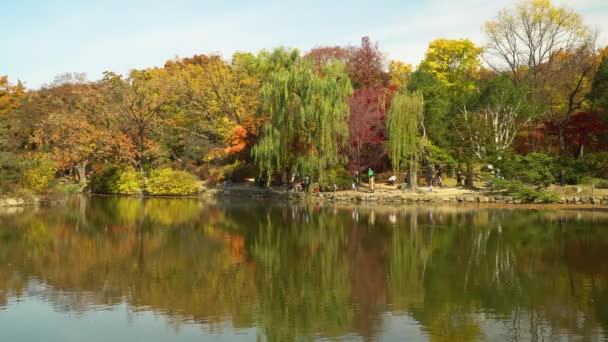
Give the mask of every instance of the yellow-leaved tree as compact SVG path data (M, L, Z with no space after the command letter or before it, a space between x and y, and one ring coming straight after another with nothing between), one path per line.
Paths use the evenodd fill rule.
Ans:
M431 41L419 68L434 76L439 81L449 88L459 92L471 91L475 86L475 80L479 78L480 62L479 58L483 49L476 47L472 40L466 39L453 40L447 39L436 39Z

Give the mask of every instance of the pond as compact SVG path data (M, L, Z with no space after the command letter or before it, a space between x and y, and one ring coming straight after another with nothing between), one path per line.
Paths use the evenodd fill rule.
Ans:
M260 200L211 202L197 199L148 199L105 197L78 197L63 205L45 208L0 211L0 341L257 341L326 340L356 341L581 340L600 341L608 337L608 210L538 210L483 208L470 206L429 206L369 207L267 202Z

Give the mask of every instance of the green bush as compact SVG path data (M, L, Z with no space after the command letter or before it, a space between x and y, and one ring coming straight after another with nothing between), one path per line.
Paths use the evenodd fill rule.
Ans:
M63 186L60 189L61 192L67 194L77 194L82 192L82 186L79 184L67 184Z
M0 152L0 194L11 193L17 190L19 182L21 178L21 162L17 156L17 155L11 152Z
M600 152L598 153L593 153L587 154L577 160L576 164L577 166L577 172L585 175L591 177L608 179L608 152Z
M542 153L531 153L526 155L514 155L508 160L501 163L503 167L502 172L507 179L520 181L524 183L546 186L555 183L558 178L560 168L555 157Z
M54 180L55 170L54 164L48 159L41 157L35 157L22 161L22 179L21 181L24 188L29 189L37 193L43 192L48 190L51 183Z
M534 189L525 185L519 181L509 181L502 179L492 178L487 180L493 190L506 190L508 194L512 195L515 198L527 202L537 201L544 202L554 202L560 199L558 196L539 189Z
M92 193L131 195L140 191L142 183L142 178L140 173L130 168L120 168L112 166L113 167L106 167L99 172L92 175L90 181L90 185Z
M338 169L332 169L327 172L326 184L328 187L328 189L333 189L334 184L340 189L349 189L351 186L353 181L353 177L349 174L347 170L340 168Z
M198 181L197 177L187 172L168 169L162 169L153 172L146 185L146 190L153 195L188 195L196 193L198 190Z

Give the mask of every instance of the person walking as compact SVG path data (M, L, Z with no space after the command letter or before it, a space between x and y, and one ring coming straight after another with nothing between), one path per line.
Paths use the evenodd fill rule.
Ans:
M461 187L463 186L462 179L462 172L459 170L457 170L456 175L457 183L457 187Z
M309 192L310 184L310 178L309 176L305 176L304 179L304 190L305 192Z
M357 171L355 171L353 177L353 179L352 190L356 192L359 185L359 172Z
M368 170L368 177L370 190L373 194L374 190L374 182L375 174L371 167Z
M442 180L442 173L440 168L437 169L436 177L437 181L437 185L438 187L442 188L443 185Z

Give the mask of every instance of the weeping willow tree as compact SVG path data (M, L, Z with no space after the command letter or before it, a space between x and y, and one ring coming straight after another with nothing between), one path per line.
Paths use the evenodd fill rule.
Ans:
M403 89L394 96L388 111L386 124L387 128L389 152L394 170L398 172L401 167L409 169L410 183L411 188L415 190L417 186L417 165L419 157L422 151L425 133L419 132L425 128L422 124L424 104L423 97L421 92L410 93L405 89Z
M323 65L319 73L312 60L300 57L298 50L276 49L270 54L262 55L262 63L266 63L267 77L261 91L263 113L270 116L262 131L262 137L252 151L256 163L269 182L273 173L280 172L285 173L296 170L302 175L316 176L321 184L325 180L327 171L344 163L344 159L340 157L339 152L348 139L348 126L349 108L346 100L352 93L352 87L344 63L334 60Z

